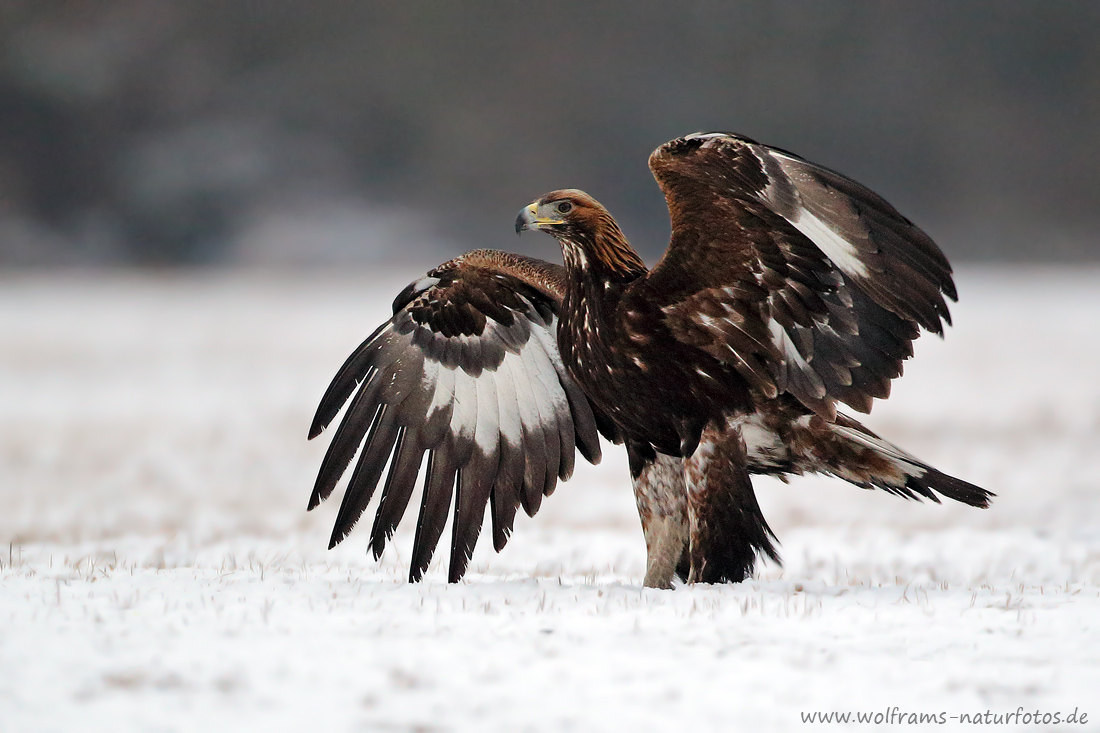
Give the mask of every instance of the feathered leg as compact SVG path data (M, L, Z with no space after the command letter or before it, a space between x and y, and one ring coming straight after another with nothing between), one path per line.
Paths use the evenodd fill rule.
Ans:
M686 577L686 555L688 536L686 498L683 459L656 453L647 447L628 445L634 492L647 548L647 567L643 586L655 588L670 588L674 576L679 572L682 578Z
M738 428L716 428L712 424L704 430L698 447L685 462L689 527L690 572L688 582L740 582L752 573L758 551L778 563L779 559L772 541L774 537L761 512L748 475L746 447Z

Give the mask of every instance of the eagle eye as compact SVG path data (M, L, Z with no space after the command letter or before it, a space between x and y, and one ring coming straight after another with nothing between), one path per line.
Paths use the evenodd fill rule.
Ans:
M559 213L566 214L570 212L573 207L572 203L565 201L557 203L556 208Z

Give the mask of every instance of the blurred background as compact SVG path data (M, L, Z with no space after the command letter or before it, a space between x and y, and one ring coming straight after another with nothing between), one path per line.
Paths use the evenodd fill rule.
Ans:
M1100 259L1100 4L1087 0L1034 1L804 2L457 3L257 0L69 2L6 0L0 6L0 267L155 265L351 265L410 258L430 265L469 247L487 246L555 256L547 241L512 234L514 212L537 195L557 187L583 187L607 205L651 264L667 242L666 209L645 165L649 151L667 139L699 129L733 130L840 170L877 190L935 237L953 261L1092 261Z

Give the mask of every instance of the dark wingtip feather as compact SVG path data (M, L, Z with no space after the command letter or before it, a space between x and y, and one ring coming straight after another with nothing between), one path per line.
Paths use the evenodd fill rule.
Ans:
M487 456L479 450L475 450L469 462L459 470L456 482L457 490L452 527L452 538L448 577L450 583L458 582L465 574L482 528L486 505L490 500L493 478L499 465L499 456L495 453Z
M307 440L312 440L320 435L327 427L336 413L334 413L330 416L322 412L321 406L326 404L325 399L328 395L328 391L333 388L330 386L318 407L308 432ZM346 401L346 395L344 400L339 403L341 407Z
M366 380L372 366L372 360L377 349L376 339L392 321L388 320L380 326L350 354L332 379L321 399L310 427L307 439L311 440L319 435L331 422L352 393L361 382Z
M375 400L378 390L378 382L374 380L363 385L355 396L324 457L316 478L308 506L310 510L330 495L352 459L367 431L367 425L373 427L381 409Z
M404 431L399 428L387 407L383 406L377 416L360 454L360 458L346 488L330 538L329 549L333 548L349 535L370 502L382 473L396 442L403 440Z
M380 558L387 542L406 510L419 475L424 450L417 435L408 433L406 428L402 428L394 453L393 464L387 477L371 531L370 545L372 554L376 561Z
M500 443L499 470L490 495L490 511L494 549L499 553L506 545L511 534L515 517L520 503L518 493L522 491L523 469L523 454L502 439Z
M452 494L456 480L457 468L454 464L454 449L448 440L429 453L420 512L414 538L410 575L410 582L416 582L421 578L428 567L447 520L452 500Z

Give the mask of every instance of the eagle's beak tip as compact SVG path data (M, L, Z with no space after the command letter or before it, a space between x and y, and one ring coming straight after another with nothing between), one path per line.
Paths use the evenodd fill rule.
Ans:
M525 231L531 229L534 223L534 208L531 204L521 209L515 220L515 230L518 235Z

